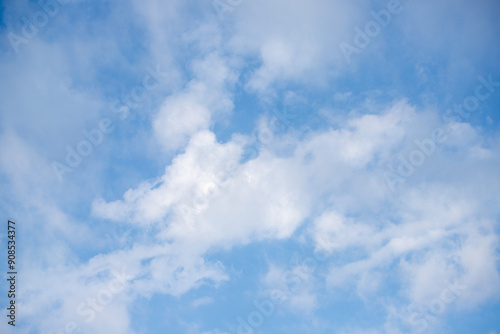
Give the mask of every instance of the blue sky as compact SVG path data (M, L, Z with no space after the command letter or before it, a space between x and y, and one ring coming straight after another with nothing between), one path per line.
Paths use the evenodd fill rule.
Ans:
M404 0L396 1L291 0L139 1L45 0L39 1L0 1L0 175L1 249L7 249L7 219L16 220L18 249L17 316L15 329L6 322L7 293L0 293L3 310L0 333L46 334L79 333L153 334L166 332L195 334L276 333L403 334L410 333L500 333L499 219L500 215L500 44L499 5L498 1ZM0 289L9 290L3 278Z

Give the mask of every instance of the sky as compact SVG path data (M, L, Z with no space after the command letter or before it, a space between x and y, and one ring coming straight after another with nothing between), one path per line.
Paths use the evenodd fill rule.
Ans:
M0 2L0 164L1 334L39 334L100 333L129 334L184 333L189 334L315 333L362 334L465 333L500 334L500 241L500 2L491 0L214 0L200 1L186 0L21 0ZM8 251L8 220L16 222L15 298L9 297ZM9 318L11 301L15 302L15 323Z

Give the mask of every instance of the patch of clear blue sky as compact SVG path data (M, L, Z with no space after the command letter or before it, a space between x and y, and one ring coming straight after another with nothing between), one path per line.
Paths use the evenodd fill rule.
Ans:
M5 6L3 1L0 1L0 29L3 30L7 27L6 26L3 18L5 10Z
M492 332L500 333L500 323L499 319L500 309L500 304L496 303L488 303L480 308L469 312L465 311L451 312L446 319L451 333L461 334L478 333L483 333L488 334Z

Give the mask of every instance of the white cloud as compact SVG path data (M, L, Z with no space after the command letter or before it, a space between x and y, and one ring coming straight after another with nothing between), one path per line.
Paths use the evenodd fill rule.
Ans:
M227 166L238 161L246 138L236 136L226 144L217 143L214 134L208 131L199 132L192 137L184 153L180 154L157 181L145 183L126 192L123 200L108 203L102 200L94 202L94 214L108 219L150 224L159 228L158 238L172 242L176 249L196 257L210 249L242 244L257 240L290 237L312 212L312 203L326 197L331 203L332 209L324 210L312 227L313 237L335 255L351 249L361 249L360 257L332 268L326 280L329 287L345 287L349 281L362 299L376 294L383 285L385 268L402 259L401 268L408 272L413 271L407 288L409 300L423 304L436 293L436 286L431 284L432 278L453 279L457 277L458 270L449 263L450 258L433 257L433 254L446 254L439 250L455 235L469 235L469 230L463 230L469 216L476 214L477 205L444 184L416 189L404 186L400 199L392 198L383 179L383 172L392 157L390 152L398 148L408 128L414 130L412 120L416 120L424 133L435 123L426 124L417 118L422 117L428 122L426 114L418 115L405 101L388 106L382 113L352 117L343 128L326 130L311 134L302 140L291 139L293 150L285 156L277 156L273 142L264 148L258 157L240 165L235 172L223 178L217 175L228 171ZM213 271L208 265L192 273L193 279L173 290L168 286L144 283L139 286L152 286L150 292L183 293L206 278L218 282L226 279L222 269ZM314 289L307 288L290 296L291 309L312 310L318 305ZM152 261L150 269L153 283L163 277L170 277L169 282L175 281L175 269L167 265L169 257ZM266 279L268 285L283 275L271 269ZM419 263L417 254L426 254L432 261ZM376 207L387 201L391 203L386 212ZM483 271L482 267L470 267L471 273ZM490 294L493 281L487 283L490 288L480 295ZM465 261L458 261L457 266L463 265ZM191 213L183 209L194 208ZM217 184L222 179L227 181Z
M175 95L168 97L162 105L153 122L155 133L160 142L166 149L173 150L181 148L186 144L191 136L199 131L208 129L214 119L231 111L233 106L228 89L235 79L235 74L228 68L224 59L214 54L210 54L204 60L195 62L193 68L196 78L189 82L185 90Z
M355 21L363 12L363 3L352 4L341 1L330 1L316 0L305 3L298 1L285 2L279 1L260 1L246 1L232 13L234 25L229 25L232 32L229 47L236 54L257 56L261 62L260 66L254 71L247 85L249 89L268 94L274 83L286 80L296 80L315 85L323 84L325 78L321 75L326 72L334 73L346 64L338 46L341 41L350 38Z

